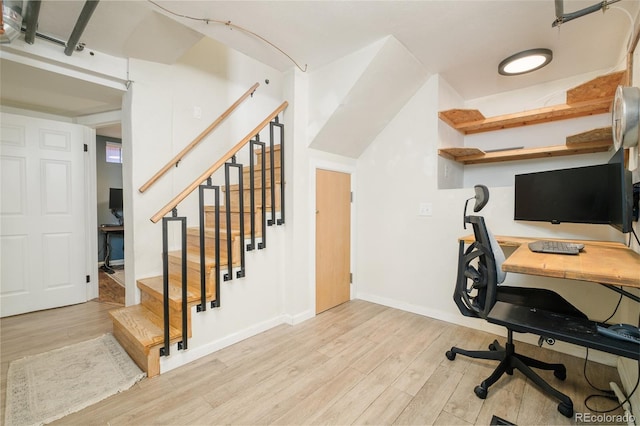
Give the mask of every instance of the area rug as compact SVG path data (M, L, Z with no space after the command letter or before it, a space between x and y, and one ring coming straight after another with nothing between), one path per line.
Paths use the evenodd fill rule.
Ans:
M106 334L98 338L11 362L8 370L6 400L5 425L9 426L45 424L87 407L121 391L128 389L145 376L111 334Z

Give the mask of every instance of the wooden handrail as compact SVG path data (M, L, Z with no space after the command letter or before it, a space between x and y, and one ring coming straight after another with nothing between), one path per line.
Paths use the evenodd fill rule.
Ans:
M288 102L285 101L269 115L265 119L215 163L160 210L150 219L153 223L157 223L163 217L171 211L203 182L207 179L217 170L225 164L230 159L242 148L273 119L288 106Z
M250 95L256 90L260 83L255 83L252 87L245 92L240 98L225 111L203 131L188 145L162 168L151 178L143 185L139 188L139 192L143 193L154 183L172 167L178 163L182 158L211 132L227 117Z

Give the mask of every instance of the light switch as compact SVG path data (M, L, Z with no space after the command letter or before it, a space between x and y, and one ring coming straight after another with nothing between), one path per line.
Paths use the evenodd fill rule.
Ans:
M432 216L433 212L433 208L432 203L431 203L424 202L419 204L419 210L418 215L421 216Z

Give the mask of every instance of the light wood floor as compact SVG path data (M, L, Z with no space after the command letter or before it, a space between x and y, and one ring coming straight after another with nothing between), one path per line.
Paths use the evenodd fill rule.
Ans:
M99 292L99 301L104 302L119 303L117 304L124 305L125 303L125 288L117 283L105 272L100 268L98 272Z
M282 325L155 378L143 380L131 389L62 419L56 424L72 425L107 424L111 425L194 424L381 424L406 424L489 425L493 414L519 425L576 423L556 412L557 403L543 394L518 373L504 377L492 387L486 400L477 399L472 390L494 369L494 362L472 360L459 356L452 363L443 354L453 345L483 350L496 336L367 302L356 300L339 306L296 326ZM10 360L88 339L111 330L106 312L115 305L93 301L81 305L1 319L2 407L4 412L7 367ZM576 412L585 412L583 401L592 391L582 374L583 360L518 342L517 351L545 360L565 363L568 375L566 382L559 382L550 372L542 375L573 399ZM601 387L618 378L616 369L589 362L587 369L590 380ZM600 409L612 404L603 401Z

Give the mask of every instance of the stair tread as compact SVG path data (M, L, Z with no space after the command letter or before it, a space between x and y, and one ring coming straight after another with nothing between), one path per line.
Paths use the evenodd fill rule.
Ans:
M140 345L147 349L164 344L164 328L162 319L141 305L133 305L131 306L117 309L109 311L112 320L122 325L122 329L127 331ZM169 333L171 342L182 340L180 331L173 327L170 327Z

